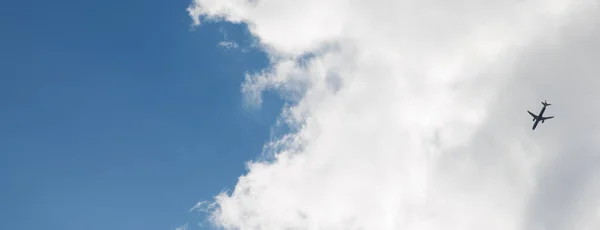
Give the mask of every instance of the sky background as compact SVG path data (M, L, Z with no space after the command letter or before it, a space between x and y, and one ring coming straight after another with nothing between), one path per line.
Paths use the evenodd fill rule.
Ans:
M186 11L190 1L61 1L16 1L4 4L0 11L2 38L0 64L0 229L27 230L33 229L164 230L173 229L188 222L192 226L201 221L199 213L187 213L198 201L212 198L221 191L232 187L245 169L244 162L252 159L261 152L263 143L269 139L269 129L279 111L280 101L275 98L266 100L261 110L246 110L239 90L246 71L263 67L268 62L263 53L251 49L247 52L226 49L217 45L225 39L237 41L242 46L249 46L251 41L244 27L227 23L216 23L192 30L192 19Z
M597 0L458 1L450 5L447 0L411 1L278 0L274 1L196 0L186 1L15 2L0 10L2 35L0 69L0 229L120 229L195 230L200 222L204 229L214 229L204 221L208 213L215 228L237 229L418 230L600 230L600 141L600 120L590 119L600 114L600 77L600 4ZM544 115L556 117L532 130L533 121L526 111L539 112L543 100L552 104ZM276 129L278 136L271 139L270 130L279 120L292 129ZM249 29L230 23L250 24Z

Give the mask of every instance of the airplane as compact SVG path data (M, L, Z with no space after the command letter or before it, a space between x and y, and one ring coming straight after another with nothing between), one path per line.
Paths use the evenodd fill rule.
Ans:
M546 99L544 102L540 102L543 104L543 107L538 116L529 111L526 111L533 117L533 121L535 121L532 130L536 130L535 129L537 125L540 120L543 124L545 120L553 118L555 116L543 117L544 111L545 113L546 106L550 106L552 104L547 103Z

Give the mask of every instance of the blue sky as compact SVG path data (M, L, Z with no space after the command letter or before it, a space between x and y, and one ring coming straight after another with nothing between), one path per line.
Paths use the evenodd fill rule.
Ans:
M216 46L224 37L219 28L228 34L228 39L248 45L249 38L243 26L219 23L205 24L191 31L191 20L186 11L190 1L127 0L123 1L62 1L12 1L0 9L2 31L0 80L0 184L0 229L22 230L29 229L168 230L189 222L193 225L200 220L199 214L187 212L198 201L209 199L224 189L233 189L238 177L245 172L244 162L255 158L261 151L264 142L269 139L269 129L275 120L281 105L277 99L266 99L261 110L245 110L240 88L245 71L260 69L268 63L260 51L241 52Z

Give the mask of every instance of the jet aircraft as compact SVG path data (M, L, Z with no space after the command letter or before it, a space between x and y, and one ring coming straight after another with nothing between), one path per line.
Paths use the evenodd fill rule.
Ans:
M533 117L533 121L535 121L532 130L536 130L535 129L537 125L540 120L543 124L545 120L553 118L555 116L543 117L543 115L547 106L549 106L552 104L547 103L546 100L544 102L540 102L543 104L543 107L538 116L529 111L526 111Z

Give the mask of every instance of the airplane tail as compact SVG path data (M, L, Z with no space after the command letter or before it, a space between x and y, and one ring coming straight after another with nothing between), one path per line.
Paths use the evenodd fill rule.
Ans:
M544 102L540 102L545 106L549 106L552 104L547 103L546 99Z

